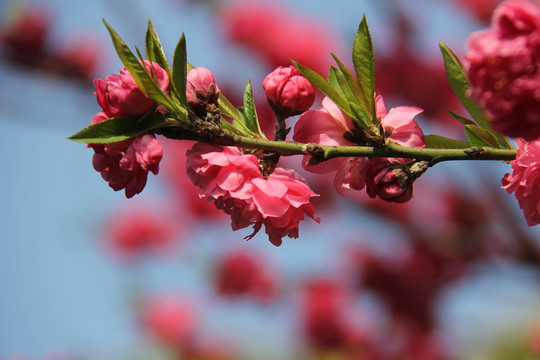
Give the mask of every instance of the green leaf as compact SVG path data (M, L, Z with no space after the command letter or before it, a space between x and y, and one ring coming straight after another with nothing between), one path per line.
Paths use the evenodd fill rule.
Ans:
M186 90L187 76L187 59L186 42L184 33L182 33L181 37L175 49L173 60L173 66L172 81L175 87L178 96L182 104L187 108Z
M103 20L111 36L116 51L124 65L130 73L140 89L146 96L155 101L166 106L169 110L173 111L182 118L187 120L187 112L186 108L180 106L171 99L169 97L158 85L147 70L145 66L142 65L122 39L107 22Z
M238 119L240 118L240 114L239 112L225 96L220 92L218 99L218 105L220 112L224 115L229 117L233 119Z
M252 87L251 80L248 80L243 95L243 101L244 105L243 110L245 117L245 124L247 128L257 134L262 138L264 138L264 135L261 130L256 111L253 98Z
M465 125L465 132L472 145L478 147L484 147L501 148L493 133L485 129L484 129L477 125Z
M106 120L86 127L70 137L68 139L78 142L85 143L111 143L125 140L168 124L162 118L150 116L128 116L112 118Z
M332 66L330 69L329 74L327 80L329 84L333 89L337 91L342 98L347 99L347 97L344 90L341 85L337 74L339 72L336 68Z
M298 69L303 76L309 80L309 81L329 98L342 110L348 115L352 117L351 109L349 104L338 91L331 86L327 80L315 71L304 66L291 59L292 64Z
M351 103L351 108L354 115L352 118L354 122L358 124L358 125L366 130L370 131L374 127L371 123L371 117L366 111L363 107L355 103Z
M459 115L456 113L448 109L446 110L449 115L460 122L465 125L475 125L476 123L472 120Z
M168 63L160 40L150 18L149 17L148 24L145 39L145 51L147 59L158 64L168 73L169 77L171 77L171 70Z
M330 53L339 67L340 70L347 82L347 83L353 92L355 96L355 98L354 96L355 102L359 103L361 100L362 95L362 91L359 85L357 80L354 76L350 71L334 53Z
M451 49L441 42L440 43L440 48L443 56L447 79L453 91L460 101L477 124L486 129L491 131L491 124L489 118L481 106L467 96L470 85L467 75L461 62Z
M375 70L372 40L367 23L365 15L364 15L360 24L354 41L353 50L353 62L361 93L362 100L367 112L371 115L373 119L376 119L376 113L374 97L375 91Z
M427 135L424 137L425 141L425 148L442 149L462 149L471 147L470 143L453 139L440 136L436 135Z

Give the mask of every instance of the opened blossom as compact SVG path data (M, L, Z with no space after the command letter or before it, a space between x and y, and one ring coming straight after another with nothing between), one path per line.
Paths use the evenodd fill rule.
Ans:
M158 140L151 134L142 134L136 137L119 142L104 144L89 144L88 146L95 151L92 162L95 170L101 173L102 178L106 181L113 190L118 191L124 189L126 197L130 198L142 191L146 185L148 173L151 172L156 176L159 171L159 164L163 154L163 150ZM107 115L103 111L95 116L91 122L93 124L108 119Z
M520 205L528 225L532 226L540 224L540 193L539 189L540 185L540 140L528 142L521 139L517 139L517 143L518 147L516 159L511 162L512 166L512 174L507 173L502 180L502 188L506 190L509 194L513 192Z
M354 121L328 98L324 98L322 104L323 108L319 110L310 110L301 115L294 129L294 140L303 143L315 143L320 145L343 146L353 146L358 145L345 138L345 134L355 129ZM403 106L394 108L387 112L382 96L376 96L376 113L384 129L387 138L399 145L410 147L423 147L425 143L422 131L413 118L423 110L416 107ZM308 171L321 174L335 172L334 181L334 186L337 192L343 195L348 189L362 190L366 183L366 172L369 162L367 158L356 157L346 158L337 158L325 161L319 164L307 166L306 162L310 158L306 156L303 163L304 168Z
M242 153L238 148L221 146L203 143L197 143L187 154L188 159L186 164L187 174L191 181L200 188L200 196L209 200L213 200L217 208L231 215L233 231L254 225L254 232L246 238L251 239L264 225L270 241L277 246L281 245L283 236L298 238L298 223L307 216L319 221L314 215L314 209L310 202L311 197L317 196L309 187L301 177L292 170L278 168L265 179L259 169L258 159L254 155Z
M493 128L506 136L523 138L528 141L540 138L540 3L534 1L514 0L504 2L495 9L490 29L474 33L470 37L468 41L468 51L465 57L465 64L471 84L470 96L486 109L491 118Z
M147 97L139 88L129 71L125 67L120 70L120 74L113 74L104 79L98 79L94 80L96 91L97 101L105 113L110 117L137 115L143 114L150 110L156 103ZM157 64L144 60L144 65L159 86L163 91L167 90L169 83L169 78L166 71Z

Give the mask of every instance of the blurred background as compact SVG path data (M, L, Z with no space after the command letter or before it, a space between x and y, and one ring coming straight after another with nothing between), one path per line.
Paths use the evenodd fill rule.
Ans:
M262 232L246 243L250 230L232 232L229 219L199 199L184 173L185 152L192 144L162 140L165 150L159 176L151 176L144 192L130 200L111 190L92 167L92 150L66 139L85 125L100 110L94 95L93 80L118 72L121 67L101 20L105 18L128 43L143 48L147 20L151 17L167 54L171 54L182 32L186 34L189 63L211 69L227 98L237 102L248 78L253 82L259 116L267 132L273 129L272 117L262 90L262 79L278 65L287 65L290 57L326 75L334 52L349 66L352 42L362 16L365 12L374 40L378 92L384 96L388 107L407 105L425 109L418 121L424 132L462 139L460 124L448 116L446 108L464 114L446 82L437 42L441 40L462 56L469 33L487 27L497 0L271 1L105 0L79 2L63 0L0 1L0 145L3 166L0 213L0 359L328 359L387 360L498 359L527 360L540 358L540 253L538 229L528 228L515 200L498 187L509 165L501 163L442 163L416 182L414 199L405 204L384 203L359 194L344 198L334 193L330 179L302 172L320 197L313 202L322 224L308 220L300 224L300 238L286 239L280 248L272 246ZM301 172L299 157L281 160Z

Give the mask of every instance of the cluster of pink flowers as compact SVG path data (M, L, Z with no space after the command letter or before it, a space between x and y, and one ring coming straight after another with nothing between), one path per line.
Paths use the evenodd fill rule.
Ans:
M514 137L521 137L528 141L537 139L540 135L540 9L540 3L536 1L518 0L504 2L496 8L492 20L492 25L490 29L472 34L468 41L469 50L465 58L465 62L471 84L471 91L470 96L486 109L491 117L493 128L507 136Z
M304 158L304 168L308 171L316 173L328 173L335 172L334 181L334 186L338 193L344 195L349 189L360 190L367 186L367 192L372 197L378 196L384 200L396 202L404 202L410 199L412 195L412 184L403 187L394 175L394 169L397 164L402 165L409 161L405 159L373 159L353 157L332 159L316 165L306 166L308 158ZM323 108L319 110L310 110L301 115L294 129L294 140L303 143L314 143L322 145L343 146L354 146L355 144L343 136L355 128L354 121L327 97L322 102ZM422 131L413 118L423 110L415 107L397 107L387 111L381 96L376 97L376 111L388 139L402 146L415 147L421 147L425 145Z
M159 171L159 164L163 154L163 150L158 140L152 134L142 134L136 137L121 142L106 144L88 144L94 150L93 165L95 170L101 173L104 180L108 182L110 187L116 191L124 189L126 197L130 198L142 191L146 184L148 171L156 175ZM105 79L95 79L97 101L104 111L97 114L92 120L92 124L114 117L136 115L141 115L151 110L156 103L147 97L138 87L128 70L124 67L119 73L109 76ZM167 90L169 83L168 74L158 64L145 61L145 66L163 91Z
M314 216L314 209L310 202L311 197L317 196L309 187L301 177L292 170L276 168L274 172L265 179L261 173L257 157L250 154L244 154L237 148L204 143L197 143L187 153L188 159L186 165L188 176L194 184L200 188L200 196L209 200L213 200L217 208L221 209L232 217L232 230L238 230L254 224L254 232L246 238L251 239L260 229L264 225L267 233L272 244L279 246L284 236L298 238L298 224L306 215L318 222L320 220Z

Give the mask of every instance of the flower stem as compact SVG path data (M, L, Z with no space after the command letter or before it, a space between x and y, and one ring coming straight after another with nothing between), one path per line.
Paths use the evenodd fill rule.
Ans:
M486 147L481 148L475 147L460 149L411 148L401 146L389 141L382 147L352 146L334 146L311 144L306 144L287 141L272 141L252 138L236 135L225 130L224 136L220 142L224 145L232 145L252 149L256 149L275 152L285 156L294 155L311 155L318 162L340 157L384 157L407 158L419 160L428 161L430 166L440 162L454 160L492 160L507 161L514 160L516 156L516 150L512 149L498 149Z

